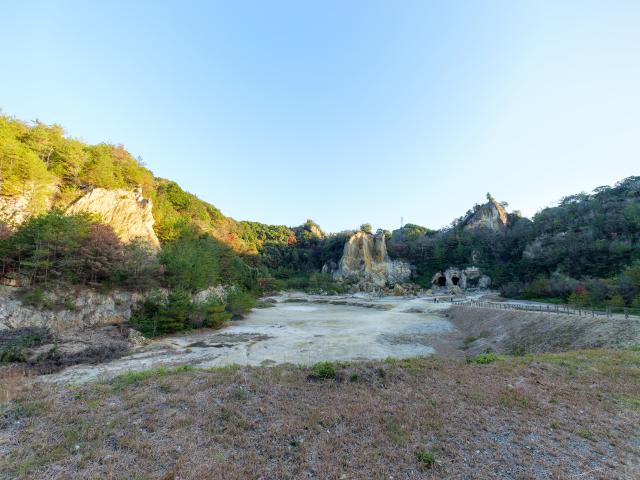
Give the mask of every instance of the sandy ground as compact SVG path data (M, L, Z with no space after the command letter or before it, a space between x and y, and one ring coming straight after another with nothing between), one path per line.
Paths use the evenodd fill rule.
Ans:
M366 295L344 296L316 296L299 293L290 293L271 298L274 307L254 310L246 319L232 322L225 328L215 331L205 330L162 338L117 359L101 363L74 365L54 374L41 377L46 381L64 384L111 378L128 371L141 371L151 368L188 365L206 368L236 364L241 365L262 366L289 363L307 366L322 360L339 361L382 359L387 357L402 358L432 355L462 358L488 350L500 353L550 352L603 347L630 347L640 343L640 321L636 319L597 317L504 310L471 308L459 303L450 303L451 297L443 297L436 304L431 297L371 297Z
M127 371L138 371L161 366L171 367L185 364L200 367L210 367L234 364L255 366L288 363L309 365L322 360L384 359L389 356L400 358L428 355L451 349L450 335L455 329L443 314L451 304L443 302L435 303L429 298L346 296L314 296L296 293L274 297L274 307L254 310L243 320L230 322L228 326L216 331L196 331L188 334L165 337L118 359L97 365L82 364L67 368L60 372L44 377L47 381L61 383L79 383L96 379L106 379Z

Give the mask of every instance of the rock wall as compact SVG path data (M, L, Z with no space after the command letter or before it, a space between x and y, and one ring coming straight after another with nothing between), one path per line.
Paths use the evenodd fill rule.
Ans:
M473 288L488 288L491 284L491 280L489 276L482 274L479 268L473 266L463 269L449 268L443 272L439 272L434 275L432 279L432 285L435 287L441 287L448 288L459 287L460 289Z
M364 231L360 231L351 236L345 244L342 257L337 268L333 273L334 278L340 280L351 278L360 279L379 287L407 282L411 274L411 268L409 264L403 261L390 259L387 253L384 235L373 235Z
M56 190L56 186L52 184L42 185L36 185L32 183L26 186L22 194L15 196L0 196L0 222L15 228L32 215L46 211L51 208L51 201Z
M102 188L95 188L74 203L67 209L67 213L72 214L87 212L98 215L101 221L111 226L122 241L126 243L136 239L144 240L154 247L159 249L160 243L153 229L155 221L152 212L152 202L144 198L140 189L133 191L122 189L111 190Z
M86 288L67 289L59 291L50 291L46 293L47 299L53 306L47 309L23 304L15 287L0 286L0 330L36 327L46 328L53 332L61 332L72 329L118 324L125 322L130 318L133 306L144 298L142 294L124 291L115 291L105 294Z

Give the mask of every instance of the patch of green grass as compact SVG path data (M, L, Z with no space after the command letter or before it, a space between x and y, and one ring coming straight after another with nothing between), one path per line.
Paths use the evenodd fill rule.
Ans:
M636 411L640 411L640 396L634 395L615 395L614 398L617 404L626 409Z
M589 440L592 440L594 437L593 433L587 430L582 429L576 431L576 434L582 438Z
M184 365L169 369L165 367L140 371L130 371L115 377L108 382L114 391L120 391L130 386L135 385L151 378L160 378L170 374L173 374L198 370L194 367L189 365Z
M318 362L312 366L308 377L315 380L328 379L335 379L337 374L336 370L334 366L331 362Z
M472 363L481 364L489 364L494 362L499 359L498 358L498 357L495 353L491 352L486 352L488 353L483 353L479 354L474 357L470 358Z
M434 465L435 461L435 456L433 452L427 451L417 451L416 457L420 465L425 468L430 468Z
M35 416L43 412L44 410L44 403L41 401L35 401L18 400L1 405L0 406L0 422L3 418L12 421L24 418Z
M242 387L238 386L238 387L234 388L232 392L232 396L235 400L239 401L243 401L247 399L249 395L246 389Z

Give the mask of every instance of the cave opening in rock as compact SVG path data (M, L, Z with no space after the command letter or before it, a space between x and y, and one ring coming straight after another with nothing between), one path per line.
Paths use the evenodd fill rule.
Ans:
M471 288L475 288L478 287L479 283L479 277L475 278L468 278L467 281L467 287Z
M446 278L444 276L440 276L437 281L438 286L442 287L446 286Z
M451 280L452 280L453 285L457 286L459 282L459 277L455 276L452 276Z

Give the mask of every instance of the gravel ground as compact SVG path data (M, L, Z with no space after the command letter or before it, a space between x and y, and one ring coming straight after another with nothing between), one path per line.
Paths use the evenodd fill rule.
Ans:
M317 372L331 378L310 378L311 369L294 366L255 367L229 367L212 370L157 370L120 376L105 383L90 383L75 388L37 384L0 408L0 478L50 479L54 478L245 479L327 478L334 479L488 478L511 479L546 478L640 479L640 352L592 350L564 353L503 357L485 364L436 358L344 363Z

